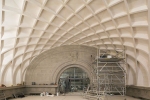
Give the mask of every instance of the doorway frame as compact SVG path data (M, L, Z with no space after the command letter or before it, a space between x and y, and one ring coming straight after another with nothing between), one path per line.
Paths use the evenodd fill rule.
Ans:
M92 80L92 69L91 71L89 66L88 65L89 68L86 67L82 65L78 64L69 64L65 66L64 66L61 68L60 68L58 72L54 74L58 74L53 76L57 76L52 78L55 78L55 83L58 83L59 81L59 79L61 75L66 69L71 68L77 66L79 68L80 68L86 72L90 80L90 84Z

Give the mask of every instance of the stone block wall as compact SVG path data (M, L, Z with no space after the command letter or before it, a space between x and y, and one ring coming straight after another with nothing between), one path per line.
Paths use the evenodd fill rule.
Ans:
M45 52L36 57L30 64L28 67L26 74L26 78L25 79L26 85L30 85L33 83L31 82L36 82L36 84L44 84L57 83L60 76L62 72L66 69L70 67L79 67L86 71L88 74L90 79L92 76L92 70L93 64L92 66L92 61L95 57L97 53L97 52L96 48L85 46L78 46L74 45L72 46L63 46L52 49Z
M26 86L25 91L26 94L28 95L32 93L38 93L47 92L52 94L56 94L57 90L57 86L45 85L29 85L31 86Z
M127 94L126 92L127 96L131 96L137 98L143 99L144 100L148 100L146 99L150 100L150 87L146 87L134 86L127 86L126 91L127 89Z
M13 94L23 93L26 94L25 91L25 86L15 86L13 87L0 88L0 91L3 91L6 97L6 98L13 97L12 93Z

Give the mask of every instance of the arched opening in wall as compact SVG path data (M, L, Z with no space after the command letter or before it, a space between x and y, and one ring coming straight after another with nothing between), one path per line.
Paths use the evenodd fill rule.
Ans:
M88 74L82 69L76 66L69 68L65 70L65 71L61 73L59 80L59 92L62 93L76 93L83 92L83 90L87 88L88 84L90 84L90 80Z

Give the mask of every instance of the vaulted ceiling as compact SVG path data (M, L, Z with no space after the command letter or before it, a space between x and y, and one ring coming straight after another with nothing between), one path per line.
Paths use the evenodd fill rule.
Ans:
M1 31L1 50L0 83L14 82L13 81L14 76L17 77L17 75L22 75L29 64L33 58L37 56L41 53L52 48L57 47L64 45L84 45L91 46L102 49L126 49L127 61L128 76L135 75L136 81L130 83L134 83L134 85L143 86L150 86L149 79L150 81L150 25L149 27L150 19L150 0L0 0L0 3L2 8L0 13ZM5 78L9 76L13 78L6 80ZM21 71L18 73L19 69ZM142 80L144 82L139 82Z

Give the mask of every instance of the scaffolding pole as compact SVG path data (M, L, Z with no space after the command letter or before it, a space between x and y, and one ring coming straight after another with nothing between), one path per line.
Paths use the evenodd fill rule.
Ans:
M91 92L93 97L95 96L96 98L100 100L103 97L107 98L107 95L119 94L123 96L127 95L126 94L126 59L125 50L120 49L112 50L103 50L97 49L97 55L95 61L93 63L94 68L93 70L93 74L95 74L93 78L93 82L92 84L94 88L93 89L91 85ZM96 63L96 67L95 65Z

